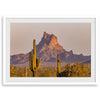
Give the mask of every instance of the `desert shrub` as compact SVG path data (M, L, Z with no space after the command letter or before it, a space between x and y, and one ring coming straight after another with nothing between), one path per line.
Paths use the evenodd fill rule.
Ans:
M67 65L61 67L61 72L59 76L62 77L90 77L91 75L91 65L88 65L84 63L80 64L77 62L76 64L75 62L72 66L69 62ZM40 67L37 72L37 77L57 77L57 67L56 66L52 66L50 67ZM10 77L25 77L26 74L24 73L26 72L24 67L18 67L10 65ZM30 69L31 68L27 68L27 77L33 77L33 73L32 72Z

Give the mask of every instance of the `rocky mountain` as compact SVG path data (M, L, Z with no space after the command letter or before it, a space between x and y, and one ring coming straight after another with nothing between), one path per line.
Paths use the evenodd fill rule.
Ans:
M49 34L45 32L44 32L43 36L40 42L36 47L37 57L41 58L42 63L49 62L56 62L57 58L57 54L60 54L60 58L62 62L68 63L68 62L72 63L77 62L81 62L86 61L86 60L91 58L91 56L85 56L81 54L79 55L75 54L74 55L72 50L70 51L66 51L58 42L58 41L57 37L53 34ZM28 62L29 62L29 53L25 54L21 54L13 55L10 57L10 63L13 64L22 64ZM31 52L33 53L33 49Z

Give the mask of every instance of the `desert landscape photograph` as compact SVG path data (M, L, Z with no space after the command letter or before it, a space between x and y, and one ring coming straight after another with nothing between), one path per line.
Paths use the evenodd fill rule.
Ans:
M10 77L57 77L91 77L91 23L11 23L10 26L10 73Z

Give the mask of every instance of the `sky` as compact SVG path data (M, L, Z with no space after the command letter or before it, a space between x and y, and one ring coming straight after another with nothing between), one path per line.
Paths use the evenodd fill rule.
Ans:
M10 55L19 54L25 54L32 50L33 46L33 39L36 39L36 44L38 44L43 36L43 33L46 32L50 34L54 34L58 38L58 42L64 49L68 51L73 50L73 53L76 54L91 55L91 24L89 23L11 23L10 26Z

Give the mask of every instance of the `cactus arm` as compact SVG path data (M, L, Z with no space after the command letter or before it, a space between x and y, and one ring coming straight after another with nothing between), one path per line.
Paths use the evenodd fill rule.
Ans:
M36 67L36 61L34 53L33 56L33 71Z
M38 65L38 57L36 57L36 68Z
M37 69L39 69L40 68L41 60L40 58L38 64Z
M34 69L35 71L40 68L41 59L38 60L38 57L36 60L36 67Z

